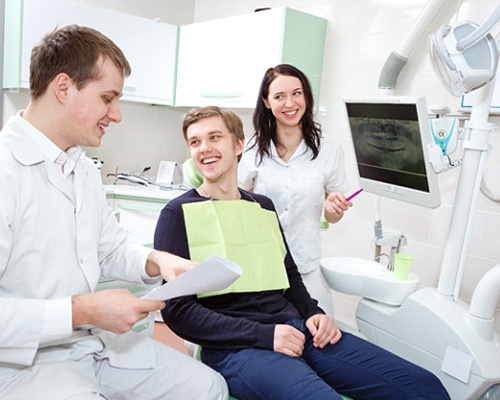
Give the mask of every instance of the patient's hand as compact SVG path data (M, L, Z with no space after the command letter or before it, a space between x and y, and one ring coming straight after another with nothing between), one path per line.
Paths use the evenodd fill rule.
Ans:
M334 322L332 318L324 314L316 314L308 319L305 324L308 329L313 337L313 345L316 347L322 348L328 344L334 344L338 342L342 336L341 332Z
M277 324L275 328L274 337L274 351L280 352L287 355L292 356L301 356L304 348L305 340L305 335L301 332L295 328L289 325L285 324Z

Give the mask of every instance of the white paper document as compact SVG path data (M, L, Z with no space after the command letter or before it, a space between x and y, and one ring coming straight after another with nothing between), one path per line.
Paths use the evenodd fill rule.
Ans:
M156 300L166 300L177 297L225 289L243 274L239 265L228 260L215 255L212 255L191 269L172 280L153 290L142 297L143 299Z

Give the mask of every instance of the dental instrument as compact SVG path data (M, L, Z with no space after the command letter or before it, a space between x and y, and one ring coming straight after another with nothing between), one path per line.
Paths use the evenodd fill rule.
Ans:
M115 181L112 183L115 184L119 180L125 180L131 183L138 184L146 186L150 183L148 179L146 177L132 174L128 173L109 173L105 176L109 177L112 176L116 177Z
M125 180L129 182L134 184L138 184L146 187L150 185L154 186L161 190L169 191L176 190L186 191L189 190L189 187L183 184L177 185L179 186L174 186L174 184L168 185L152 182L146 177L141 175L137 175L128 173L109 173L105 176L109 177L112 176L116 178L112 185L116 184L118 180ZM150 168L143 170L144 173L146 171Z

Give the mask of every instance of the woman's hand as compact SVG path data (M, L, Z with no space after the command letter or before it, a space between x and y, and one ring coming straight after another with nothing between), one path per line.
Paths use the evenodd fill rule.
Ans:
M339 221L343 216L345 211L353 205L351 201L347 201L343 194L339 192L335 192L327 195L324 204L324 215L326 220L331 223L335 223Z

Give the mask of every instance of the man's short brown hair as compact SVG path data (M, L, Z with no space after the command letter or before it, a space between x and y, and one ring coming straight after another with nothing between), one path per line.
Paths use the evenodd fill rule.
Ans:
M109 58L122 72L124 78L130 76L131 68L125 56L118 46L110 39L95 29L76 25L68 25L54 30L45 36L39 44L33 48L31 53L30 72L30 89L32 98L36 99L46 91L51 81L60 73L66 73L72 80L80 91L88 82L99 78L101 70L98 60Z

